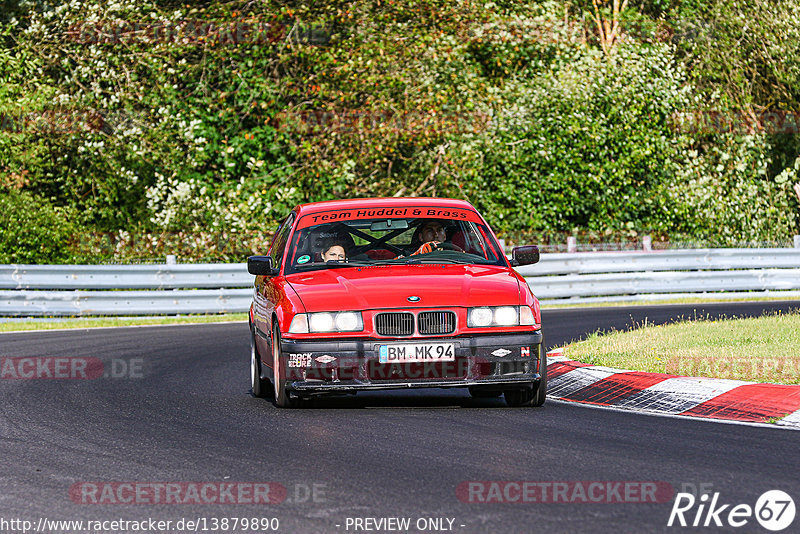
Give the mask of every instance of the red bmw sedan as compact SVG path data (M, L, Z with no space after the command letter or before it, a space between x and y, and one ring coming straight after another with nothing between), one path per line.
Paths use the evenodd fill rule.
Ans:
M542 406L546 392L546 369L539 302L514 267L538 262L540 254L535 246L516 247L509 262L488 224L470 203L461 200L434 198L380 198L320 202L301 205L291 211L276 232L267 255L248 257L248 271L255 276L254 297L249 314L251 341L251 384L254 397L272 397L278 407L290 407L311 396L355 393L359 391L417 388L467 388L473 397L504 396L509 406Z

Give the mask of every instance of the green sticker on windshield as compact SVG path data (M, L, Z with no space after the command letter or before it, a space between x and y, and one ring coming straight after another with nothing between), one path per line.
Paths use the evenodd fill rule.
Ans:
M297 259L297 263L300 264L304 264L311 260L310 256L306 255L303 255Z

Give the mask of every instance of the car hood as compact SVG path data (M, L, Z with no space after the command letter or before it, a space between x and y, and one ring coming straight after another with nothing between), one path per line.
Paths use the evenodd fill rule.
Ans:
M495 266L440 264L436 265L410 265L351 268L333 268L294 274L285 278L300 297L307 312L324 311L427 307L506 305L516 305L520 303L520 285L517 275L507 267ZM412 296L420 297L419 302L413 303L407 299Z

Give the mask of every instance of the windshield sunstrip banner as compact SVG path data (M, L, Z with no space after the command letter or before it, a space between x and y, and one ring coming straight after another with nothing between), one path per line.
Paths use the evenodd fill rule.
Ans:
M304 215L298 222L298 228L304 228L320 224L340 221L381 218L402 218L413 217L460 220L482 224L483 222L475 211L466 209L445 207L410 207L366 208L326 211Z

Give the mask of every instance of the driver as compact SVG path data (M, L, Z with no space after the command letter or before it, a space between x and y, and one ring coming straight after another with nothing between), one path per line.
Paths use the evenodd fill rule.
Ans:
M430 219L421 224L415 232L412 241L412 246L416 246L417 243L421 243L417 250L410 255L424 254L429 253L436 249L447 240L445 225L442 221L434 219ZM463 252L460 248L448 243L447 249L457 250Z

